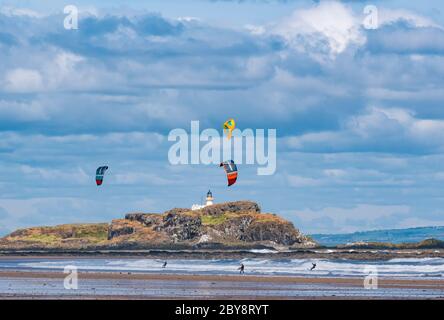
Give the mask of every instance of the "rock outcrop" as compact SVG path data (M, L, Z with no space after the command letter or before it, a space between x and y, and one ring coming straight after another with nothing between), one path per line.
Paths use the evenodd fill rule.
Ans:
M174 242L181 241L193 240L201 235L201 227L202 223L200 217L197 216L178 213L167 213L163 218L163 225L158 226L157 230L163 230L169 235L170 235Z
M244 213L260 213L261 209L257 203L249 201L238 201L234 202L228 202L219 204L215 204L210 206L205 207L197 211L204 215L220 215L225 213L234 212L239 213L237 214Z
M146 213L131 213L126 215L124 219L115 219L110 224L68 225L52 227L31 228L16 231L0 240L0 249L6 247L31 248L58 248L125 249L174 248L238 248L269 247L279 248L290 247L306 248L317 246L315 242L303 235L289 222L274 214L262 213L258 204L250 201L238 201L213 205L194 211L189 209L177 208L167 211L162 214Z

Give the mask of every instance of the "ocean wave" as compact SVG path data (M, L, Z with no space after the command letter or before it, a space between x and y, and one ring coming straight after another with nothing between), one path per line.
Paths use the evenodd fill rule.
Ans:
M16 267L23 269L62 269L68 265L73 265L78 267L80 271L137 272L144 272L190 274L235 274L240 264L244 263L246 273L260 275L314 276L312 277L327 276L344 277L342 276L363 277L368 270L375 270L380 277L441 277L444 273L444 258L396 259L385 261L363 261L324 259L256 259L250 258L240 260L229 259L205 260L186 260L176 259L168 260L167 268L161 268L164 260L156 259L89 259L49 261L44 259L28 262L17 262ZM311 271L312 263L316 263L316 268Z
M273 253L278 253L278 251L269 249L252 249L250 250L249 251L249 252L256 253L264 254Z

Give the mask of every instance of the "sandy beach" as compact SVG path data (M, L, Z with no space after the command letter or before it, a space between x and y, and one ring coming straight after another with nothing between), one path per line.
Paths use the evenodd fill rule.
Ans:
M126 272L79 272L78 290L68 290L64 288L63 281L66 275L61 272L35 271L0 271L0 299L160 299L252 299L256 300L265 299L413 299L444 299L444 280L386 279L379 279L378 289L369 290L364 288L363 279L355 278L334 278L322 277L316 278L300 277L234 275L185 275L163 274L146 274Z

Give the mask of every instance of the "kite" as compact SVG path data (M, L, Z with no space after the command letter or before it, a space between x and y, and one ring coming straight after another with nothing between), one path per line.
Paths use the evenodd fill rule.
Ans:
M233 185L236 181L237 180L238 172L237 167L233 160L229 160L229 161L222 162L220 165L220 167L224 167L224 169L227 175L228 182L228 186L229 186Z
M232 135L232 131L234 130L236 126L235 121L234 119L230 119L223 124L224 131L226 134L228 138L228 140L230 140Z
M98 168L97 167L96 174L96 182L97 186L100 186L102 184L105 172L108 170L108 166L102 166Z

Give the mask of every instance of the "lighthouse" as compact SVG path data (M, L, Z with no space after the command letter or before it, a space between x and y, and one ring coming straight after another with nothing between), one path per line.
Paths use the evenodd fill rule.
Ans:
M207 194L206 201L206 206L214 205L213 204L213 198L211 190L209 190Z
M204 208L204 207L213 205L213 201L214 199L211 191L210 189L207 193L206 198L206 203L204 204L193 204L191 208L191 210L198 210Z

